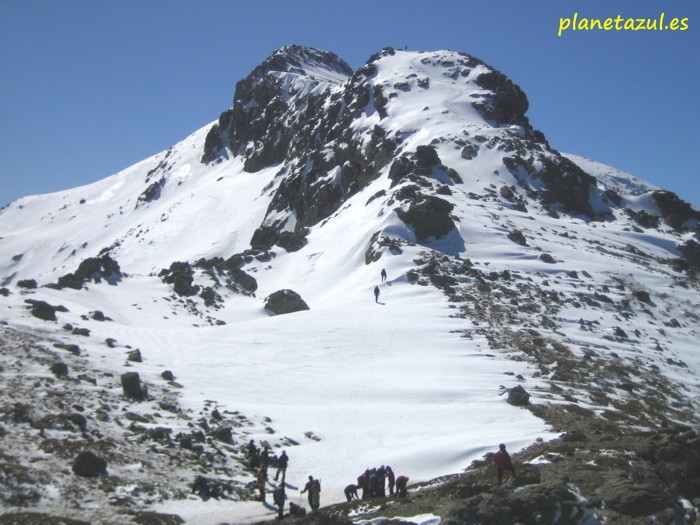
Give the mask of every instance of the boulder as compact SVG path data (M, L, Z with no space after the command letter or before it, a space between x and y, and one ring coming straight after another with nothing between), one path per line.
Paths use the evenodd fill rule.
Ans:
M51 372L57 377L66 377L68 374L68 367L65 363L61 362L55 362L50 368Z
M31 305L31 313L33 316L43 320L50 321L57 321L56 315L57 307L54 306L44 301L39 300L27 299L25 302Z
M303 300L299 294L289 289L284 289L275 292L267 297L264 304L265 309L276 315L286 314L305 310L309 310L307 303Z
M454 205L438 197L428 195L418 199L417 201L410 204L406 210L398 209L397 212L398 217L406 224L412 226L416 236L417 241L423 242L432 237L441 237L451 232L456 227L450 215Z
M139 349L134 349L136 350L129 351L127 354L127 361L134 362L142 362L142 357L141 353Z
M107 462L103 459L92 452L88 451L82 451L75 459L72 466L72 470L76 475L84 477L95 477L107 474Z
M147 395L147 391L146 387L142 385L139 374L136 372L128 372L121 375L121 382L124 394L127 397L136 400L141 401L145 399Z
M508 390L508 395L507 402L512 405L517 406L523 406L529 404L529 400L530 394L520 385L518 385Z

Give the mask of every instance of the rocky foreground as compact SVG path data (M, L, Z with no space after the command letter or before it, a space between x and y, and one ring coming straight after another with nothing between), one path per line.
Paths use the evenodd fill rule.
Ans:
M229 481L235 476L245 478L246 466L240 445L245 443L245 430L258 424L241 414L220 410L213 401L198 414L182 411L176 399L179 386L173 377L163 378L163 384L149 386L140 401L126 394L124 380L105 370L95 370L75 346L51 344L39 334L24 333L1 326L3 394L0 403L0 496L3 508L0 524L175 524L184 522L178 515L151 513L151 504L183 499L216 497L236 500L253 498L254 485ZM571 402L548 405L523 405L563 433L558 440L537 444L513 456L518 476L497 487L491 457L475 462L462 474L409 486L409 498L366 500L326 507L304 518L286 517L285 522L311 524L350 524L364 519L391 518L383 524L410 524L397 516L439 515L442 524L636 523L699 524L695 509L700 508L700 436L697 429L667 421L653 430L638 424L641 414L618 412L618 421L603 418ZM662 418L661 409L646 401L646 418Z

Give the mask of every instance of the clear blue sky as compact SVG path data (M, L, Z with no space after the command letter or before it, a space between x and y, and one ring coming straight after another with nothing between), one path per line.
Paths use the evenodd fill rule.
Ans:
M474 55L502 71L522 87L530 100L529 121L544 133L554 148L604 162L671 191L700 208L697 155L700 149L700 3L696 0L569 0L526 2L522 0L384 0L324 1L237 0L0 0L0 207L24 195L52 192L100 180L172 145L212 120L231 105L235 83L282 45L296 43L334 52L356 69L374 53L387 46L421 50L453 49ZM576 12L580 18L659 18L688 18L686 31L567 31L557 37L561 18L573 17Z

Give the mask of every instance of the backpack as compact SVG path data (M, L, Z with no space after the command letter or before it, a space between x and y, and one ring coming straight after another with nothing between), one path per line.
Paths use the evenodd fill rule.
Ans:
M321 491L320 479L315 479L313 483L313 487L319 494Z

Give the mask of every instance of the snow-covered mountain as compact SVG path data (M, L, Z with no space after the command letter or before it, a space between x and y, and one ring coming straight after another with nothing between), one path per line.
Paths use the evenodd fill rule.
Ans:
M237 84L232 107L211 123L165 151L97 183L52 194L25 197L0 210L0 315L6 340L0 420L0 441L22 444L5 470L37 469L31 483L6 474L1 500L7 509L49 510L65 516L82 494L85 499L75 516L96 523L119 522L134 507L177 513L189 523L249 522L274 517L274 511L250 500L253 473L245 467L239 449L251 439L289 453L288 495L295 503L309 473L323 480L322 505L343 501L343 488L369 467L389 464L416 482L461 472L503 442L513 453L564 434L573 415L592 427L596 421L648 432L674 424L699 425L698 285L700 213L674 194L594 161L555 151L527 119L527 96L503 74L464 53L381 50L356 72L332 53L288 45L275 53ZM115 453L107 465L108 482L91 484L55 465L81 448L97 450L106 439L146 442L157 458L132 460ZM82 400L84 424L45 424L44 393L32 402L21 397L30 378L37 388L67 388ZM152 472L195 428L208 435L195 456L170 460L171 476ZM222 499L205 501L187 493L197 475L229 485ZM46 365L20 369L19 345L43 356L45 363L67 362L69 372L59 376ZM122 393L121 374L136 371L149 389L138 402ZM628 514L624 508L594 504L584 490L585 520ZM663 500L677 502L679 520L692 483ZM524 407L506 399L522 389L531 397ZM85 381L75 370L102 370L99 380ZM63 453L45 445L48 440L70 441ZM166 441L147 437L156 428L169 428ZM143 486L155 478L162 488L145 496ZM111 414L93 398L110 395ZM213 437L222 426L231 430L220 443ZM125 413L143 417L129 425Z

